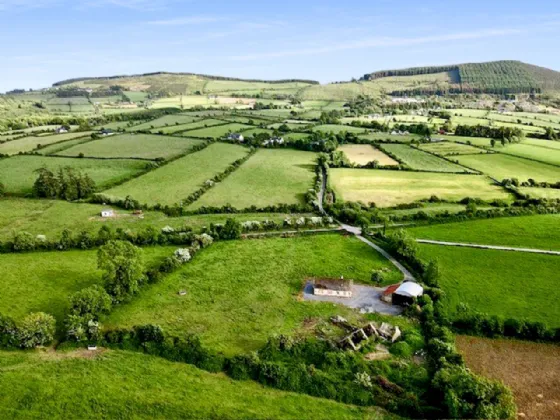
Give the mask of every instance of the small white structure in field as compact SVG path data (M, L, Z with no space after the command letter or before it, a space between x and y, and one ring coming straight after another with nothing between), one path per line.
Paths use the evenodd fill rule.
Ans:
M228 136L229 141L230 140L232 140L242 142L244 141L244 137L242 134L238 133L233 133Z
M313 291L314 295L321 296L332 296L350 298L352 297L352 292L353 280L345 280L342 278L340 279L315 279L313 282Z
M95 345L88 345L88 348L87 346L88 351L93 351L97 350L97 346Z
M110 209L105 209L101 211L101 217L105 218L114 217L115 213L114 214L114 210Z
M62 127L59 127L55 130L56 134L60 134L67 133L68 131L65 127L61 126Z

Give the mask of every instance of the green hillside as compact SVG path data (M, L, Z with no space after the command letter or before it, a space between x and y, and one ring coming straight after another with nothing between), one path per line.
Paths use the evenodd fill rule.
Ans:
M385 70L367 74L363 76L362 80L376 82L383 78L394 77L407 78L413 76L447 73L449 81L447 86L430 87L423 86L419 88L411 87L401 92L426 93L459 93L463 92L480 93L523 93L551 91L560 90L560 72L528 64L518 61L495 61L484 63L472 63L443 66L418 67L396 70ZM402 93L394 90L394 94Z

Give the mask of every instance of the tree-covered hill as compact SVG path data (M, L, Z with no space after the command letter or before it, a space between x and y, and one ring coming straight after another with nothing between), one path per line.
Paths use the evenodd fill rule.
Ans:
M361 80L372 81L388 77L400 77L442 73L449 73L449 85L446 92L455 93L463 92L482 93L495 93L499 94L510 93L523 93L540 92L560 90L560 72L528 64L518 61L495 61L483 63L471 63L455 65L419 67L396 70L388 70L365 74Z

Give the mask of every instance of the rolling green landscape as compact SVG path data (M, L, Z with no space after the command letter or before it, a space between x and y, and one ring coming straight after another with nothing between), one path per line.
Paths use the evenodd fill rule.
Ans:
M352 79L323 83L308 79L245 79L226 75L271 68L278 59L304 58L324 55L300 39L302 50L222 56L237 65L219 67L214 74L160 72L66 79L43 89L16 89L0 96L0 418L120 418L273 419L520 418L527 401L514 381L477 368L456 349L472 353L480 340L559 344L560 190L560 72L513 60L373 71ZM237 35L258 42L261 31L273 29L295 37L280 19L255 21L241 14L234 21L209 14L158 21L158 5L128 5L154 17L142 23L142 32L164 34L220 20L225 29L196 37L201 49L214 38L224 42ZM201 66L214 58L197 59L179 36L169 44ZM530 398L549 408L555 398L533 385ZM401 35L379 41L389 50L417 40ZM363 44L331 44L342 57ZM449 35L452 42L469 40L469 35ZM514 366L521 384L530 375ZM146 60L164 64L159 56L145 54ZM124 20L121 31L137 36ZM514 350L514 357L540 358ZM454 246L423 241L452 242Z

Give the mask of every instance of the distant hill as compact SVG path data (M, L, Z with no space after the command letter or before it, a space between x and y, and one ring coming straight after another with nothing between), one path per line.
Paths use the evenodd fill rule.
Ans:
M393 70L378 71L364 75L361 80L366 81L375 81L389 77L403 77L447 73L449 78L448 85L437 87L444 93L461 93L465 92L502 94L513 93L540 93L548 91L560 91L560 72L528 64L518 61L494 61L483 63L471 63L454 65L421 67ZM393 94L412 92L417 93L441 93L433 92L434 88L423 87L418 90L412 87L402 92L394 91Z

